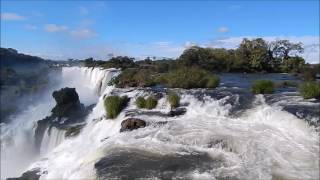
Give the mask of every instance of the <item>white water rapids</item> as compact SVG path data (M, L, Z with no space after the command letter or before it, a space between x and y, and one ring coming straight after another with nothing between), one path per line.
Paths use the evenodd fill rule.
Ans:
M41 119L48 115L54 104L50 94L48 100L31 107L16 117L12 124L2 126L1 139L1 178L16 176L29 169L40 168L42 173L40 179L97 179L96 171L93 165L99 160L110 152L119 149L136 149L162 155L174 155L179 154L183 155L197 153L207 153L211 159L222 163L207 171L194 170L184 175L184 179L220 179L224 178L257 180L280 179L314 180L319 179L319 134L303 120L281 109L277 105L271 106L266 104L262 95L255 96L253 108L247 110L238 117L230 116L232 105L228 103L229 96L219 99L205 97L202 101L189 93L182 93L181 104L186 104L187 113L177 117L165 117L142 115L135 116L150 123L168 121L170 122L161 126L150 126L129 132L119 133L121 122L126 118L124 110L117 118L112 120L105 118L105 111L103 105L103 97L113 92L115 88L111 86L107 86L107 82L119 72L115 71L73 67L63 69L63 86L76 87L81 102L88 105L97 100L97 104L87 119L87 123L78 136L64 139L59 131L55 129L45 136L42 143L43 155L39 157L32 154L33 150L29 142L32 142L33 134L33 127L36 121ZM126 110L136 110L135 98L140 95L148 95L147 91L135 89L130 91L122 90L121 95L127 95L131 100ZM153 111L169 112L170 108L164 96ZM17 168L20 162L26 162L21 167ZM99 99L94 95L96 92L100 95ZM32 158L28 157L30 152Z

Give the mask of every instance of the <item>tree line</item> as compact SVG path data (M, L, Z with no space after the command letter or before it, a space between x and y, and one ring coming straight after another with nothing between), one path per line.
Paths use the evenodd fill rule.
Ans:
M136 67L155 70L158 72L165 72L182 67L193 67L195 66L211 72L245 72L249 73L256 72L267 72L272 73L276 72L297 73L304 71L308 66L303 58L300 56L304 51L302 43L294 43L287 40L277 40L270 42L268 42L261 38L251 39L244 38L240 44L236 49L215 48L205 47L193 46L184 50L182 54L176 59L164 59L153 61L149 57L143 60L137 61L132 57L122 56L114 57L107 61L95 61L91 58L85 60L85 66L102 66L108 68L112 67L125 69L128 68L136 68Z

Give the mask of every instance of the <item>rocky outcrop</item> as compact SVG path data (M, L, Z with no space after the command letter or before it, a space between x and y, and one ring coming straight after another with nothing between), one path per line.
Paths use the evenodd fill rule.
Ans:
M168 114L168 116L172 117L177 116L184 115L186 112L187 111L186 108L174 108L176 109L172 109Z
M76 88L71 88L65 87L67 88L63 88L57 91L54 91L52 95L56 102L56 106L52 109L52 115L59 118L65 117L72 118L75 116L77 116L82 115L84 110L85 110L84 105L80 103L79 97L75 89Z
M31 170L26 172L22 174L22 176L15 178L7 178L7 180L39 180L40 177L39 172L41 172L37 169L33 170Z
M172 154L166 155L144 151L143 150L133 149L127 148L129 149L114 149L113 151L109 152L107 156L99 160L94 166L96 170L97 179L168 179L178 179L190 179L190 172L196 171L200 173L208 172L214 168L222 166L223 161L218 159L212 159L209 154L204 153L180 154ZM236 179L231 177L219 177L216 179Z
M87 107L80 103L79 97L75 89L76 88L70 88L66 87L61 89L57 91L54 91L52 95L56 102L56 106L51 110L52 114L49 116L37 122L37 127L35 131L35 144L38 150L40 149L41 143L45 132L46 132L47 128L56 127L56 128L66 130L66 137L78 135L80 131L83 126L84 126L83 121L84 123L85 118L91 111L94 106L95 105L91 105ZM81 123L81 125L78 124Z
M136 130L134 129L142 128L146 126L146 122L140 119L134 118L129 118L127 119L123 121L122 120L120 132L129 131Z

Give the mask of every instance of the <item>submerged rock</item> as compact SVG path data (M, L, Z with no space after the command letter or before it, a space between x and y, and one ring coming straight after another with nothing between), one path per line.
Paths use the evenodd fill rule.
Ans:
M176 154L164 155L141 150L125 149L116 149L97 162L94 166L96 170L97 174L97 179L138 179L142 178L149 179L192 179L190 176L190 172L196 171L200 173L211 171L213 168L222 166L222 161L212 159L209 154L203 153L198 153L186 154L182 155L180 154Z
M77 136L80 132L83 127L85 126L83 125L75 125L77 126L73 126L66 129L65 137L70 137Z
M120 132L129 131L140 128L142 128L146 126L146 122L140 119L134 118L129 118L127 119L123 121L122 120Z
M40 172L39 169L34 169L36 170L31 170L26 172L22 174L22 176L15 178L7 178L7 180L39 180L40 177L39 172Z
M168 116L172 117L177 116L184 115L186 112L187 111L186 108L176 108L172 110L171 110L168 115Z

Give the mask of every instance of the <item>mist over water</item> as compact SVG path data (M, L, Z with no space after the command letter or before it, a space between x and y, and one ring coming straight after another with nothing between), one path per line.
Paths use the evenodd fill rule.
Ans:
M131 178L193 179L319 179L319 135L314 126L310 126L306 120L284 110L284 104L297 103L318 106L319 102L297 100L298 96L294 98L283 98L278 101L273 97L268 97L261 95L253 96L243 91L242 87L228 87L233 78L227 77L225 85L222 77L222 86L213 91L193 90L178 90L181 97L181 104L188 110L185 115L174 117L158 116L155 112L167 113L171 110L164 96L159 101L155 110L138 110L134 102L136 97L143 95L148 95L154 91L149 89L117 89L111 86L107 86L107 82L120 72L113 70L103 70L96 68L85 68L73 67L62 69L61 83L31 105L26 107L25 111L14 117L10 124L1 126L1 178L19 176L28 169L39 168L42 174L40 179L95 179L126 178L129 174ZM49 114L55 103L51 95L52 91L68 86L76 88L80 98L80 102L86 105L97 103L93 110L86 119L86 125L77 137L64 138L64 132L54 128L47 132L41 144L41 155L35 153L33 142L36 121L42 119ZM106 119L103 104L103 97L111 94L126 95L131 98L129 105L115 120ZM122 120L128 117L135 117L145 120L149 126L131 132L119 133ZM159 126L156 122L168 122ZM280 92L280 96L289 97ZM142 111L150 113L145 115Z

